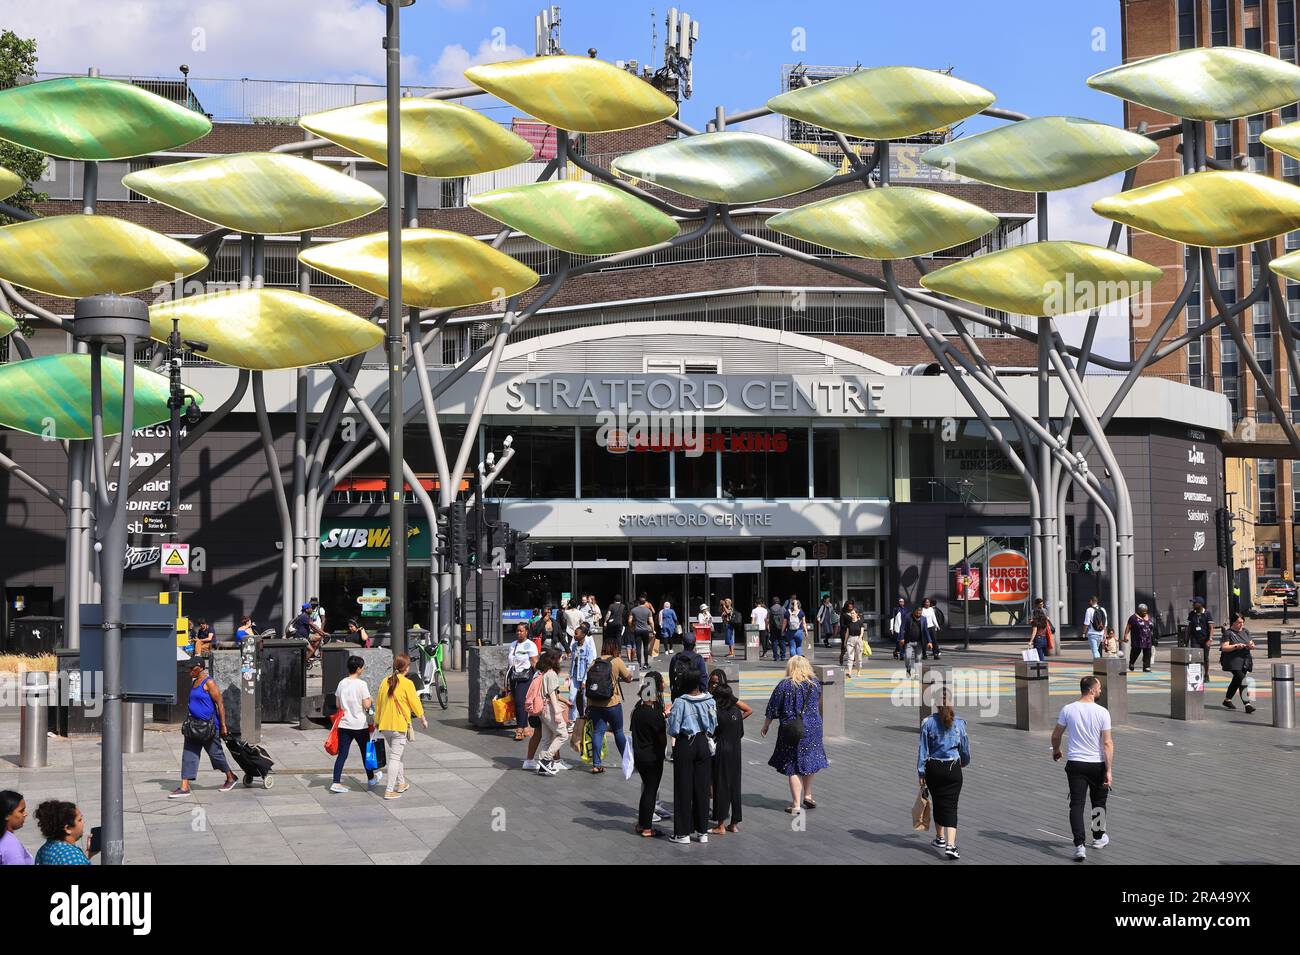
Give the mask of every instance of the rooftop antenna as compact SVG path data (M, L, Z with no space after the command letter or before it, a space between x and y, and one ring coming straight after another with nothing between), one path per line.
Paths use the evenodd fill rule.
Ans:
M667 13L664 64L651 79L652 84L678 101L691 98L693 85L693 49L699 38L699 22L685 12L673 7Z
M563 55L564 51L560 43L560 30L561 22L559 5L555 5L544 8L535 18L535 56Z

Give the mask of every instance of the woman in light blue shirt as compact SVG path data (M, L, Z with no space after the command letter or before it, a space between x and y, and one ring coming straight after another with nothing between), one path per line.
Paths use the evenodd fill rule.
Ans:
M692 670L681 677L681 692L675 700L667 720L668 737L673 740L674 810L674 834L669 841L679 844L688 844L693 836L698 843L707 843L710 811L709 794L712 778L712 749L709 736L717 730L716 704L712 696L703 688L700 673Z
M962 786L962 768L970 763L970 746L965 721L956 717L953 708L945 698L935 714L928 717L921 726L917 761L917 771L921 788L928 789L933 803L933 814L936 836L931 845L945 851L947 858L955 860L960 858L956 843L958 818L958 802Z

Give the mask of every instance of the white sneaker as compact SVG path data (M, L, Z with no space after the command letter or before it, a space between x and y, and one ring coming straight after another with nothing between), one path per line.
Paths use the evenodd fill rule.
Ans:
M664 821L667 817L666 815L662 815L657 811L652 813L651 819L652 823L656 823Z
M330 793L346 793L349 791L347 787L340 783L332 783L329 788Z
M1101 837L1095 840L1092 844L1092 848L1101 848L1106 846L1110 843L1109 834L1103 833Z
M1086 861L1086 849L1084 845L1075 846L1074 855L1074 861Z
M563 771L572 770L573 765L561 759L555 759L552 764L556 770Z
M535 771L538 767L538 763L536 759L525 759L522 765L522 769L526 771Z
M695 841L699 843L704 844L708 843L708 835L705 833L696 833L691 837Z
M673 835L668 837L668 841L675 844L689 844L691 841L691 837L687 835L677 836L679 835Z

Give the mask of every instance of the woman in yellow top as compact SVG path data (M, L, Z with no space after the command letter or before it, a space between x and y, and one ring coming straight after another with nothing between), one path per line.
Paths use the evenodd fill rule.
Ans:
M394 658L393 671L381 685L378 693L376 717L378 729L383 733L387 749L388 777L385 799L398 799L409 787L405 780L402 757L407 742L413 738L412 719L418 717L425 730L429 727L414 685L407 675L411 659L403 653Z

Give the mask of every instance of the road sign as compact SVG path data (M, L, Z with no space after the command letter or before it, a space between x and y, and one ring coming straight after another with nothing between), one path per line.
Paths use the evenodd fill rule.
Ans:
M140 534L152 535L174 534L176 530L176 519L174 514L157 514L155 515L142 515Z
M189 553L189 545L180 543L163 543L161 549L160 567L163 574L188 574L190 560Z

